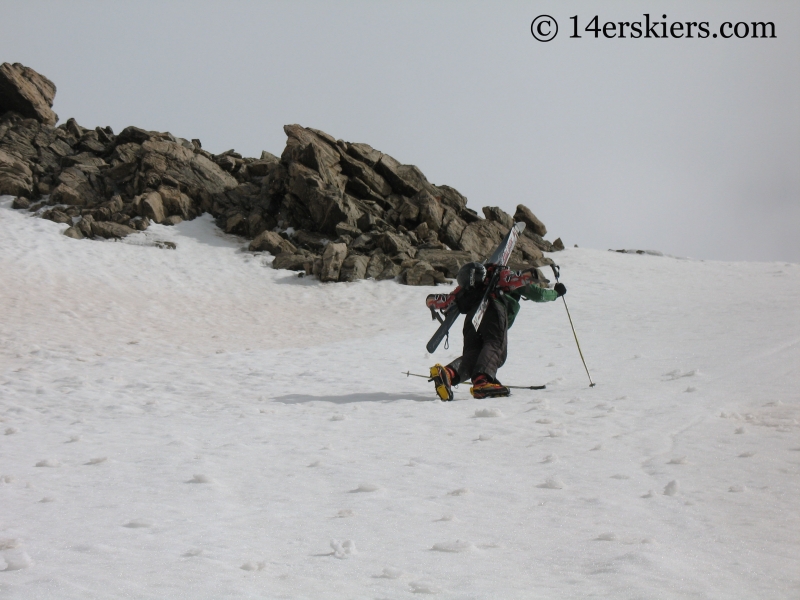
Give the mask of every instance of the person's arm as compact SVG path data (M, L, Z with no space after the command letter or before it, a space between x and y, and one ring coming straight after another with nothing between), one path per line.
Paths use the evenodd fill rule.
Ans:
M534 284L530 284L521 288L521 296L528 300L536 302L543 302L554 301L561 295L554 289L548 289L540 287Z

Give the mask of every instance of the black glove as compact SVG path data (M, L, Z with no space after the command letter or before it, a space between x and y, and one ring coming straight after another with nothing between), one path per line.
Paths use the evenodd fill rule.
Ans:
M554 286L554 290L557 294L559 298L560 297L566 294L567 290L564 284L559 282Z

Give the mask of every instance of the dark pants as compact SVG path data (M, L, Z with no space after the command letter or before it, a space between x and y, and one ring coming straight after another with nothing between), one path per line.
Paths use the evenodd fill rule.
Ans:
M473 327L472 320L477 308L466 314L463 330L463 355L448 365L458 374L453 384L470 379L480 374L484 374L495 380L497 371L505 362L507 357L507 314L504 306L495 301L490 301L477 332Z

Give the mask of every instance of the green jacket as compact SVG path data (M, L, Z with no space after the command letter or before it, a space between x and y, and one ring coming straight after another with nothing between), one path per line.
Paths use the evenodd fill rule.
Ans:
M496 300L504 305L508 316L508 328L511 327L520 309L520 299L522 298L536 302L545 302L554 301L559 297L555 290L542 288L534 284L529 284L510 292L505 293Z

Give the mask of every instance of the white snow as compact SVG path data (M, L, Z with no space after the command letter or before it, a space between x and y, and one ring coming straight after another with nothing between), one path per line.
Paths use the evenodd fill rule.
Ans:
M458 356L460 332L431 357L423 349L434 328L423 300L433 290L372 281L327 285L270 267L271 256L247 253L245 241L221 235L208 216L170 228L157 225L122 242L73 241L60 233L66 227L13 210L7 196L0 201L0 438L0 598L403 598L415 593L447 598L787 598L800 596L800 371L800 265L781 263L726 263L572 248L555 255L570 293L565 296L596 387L589 388L562 303L525 304L510 334L510 353L499 379L511 385L547 384L546 391L515 390L510 398L474 400L462 384L451 403L439 402L426 379L403 376ZM175 242L177 249L158 248L156 241Z

